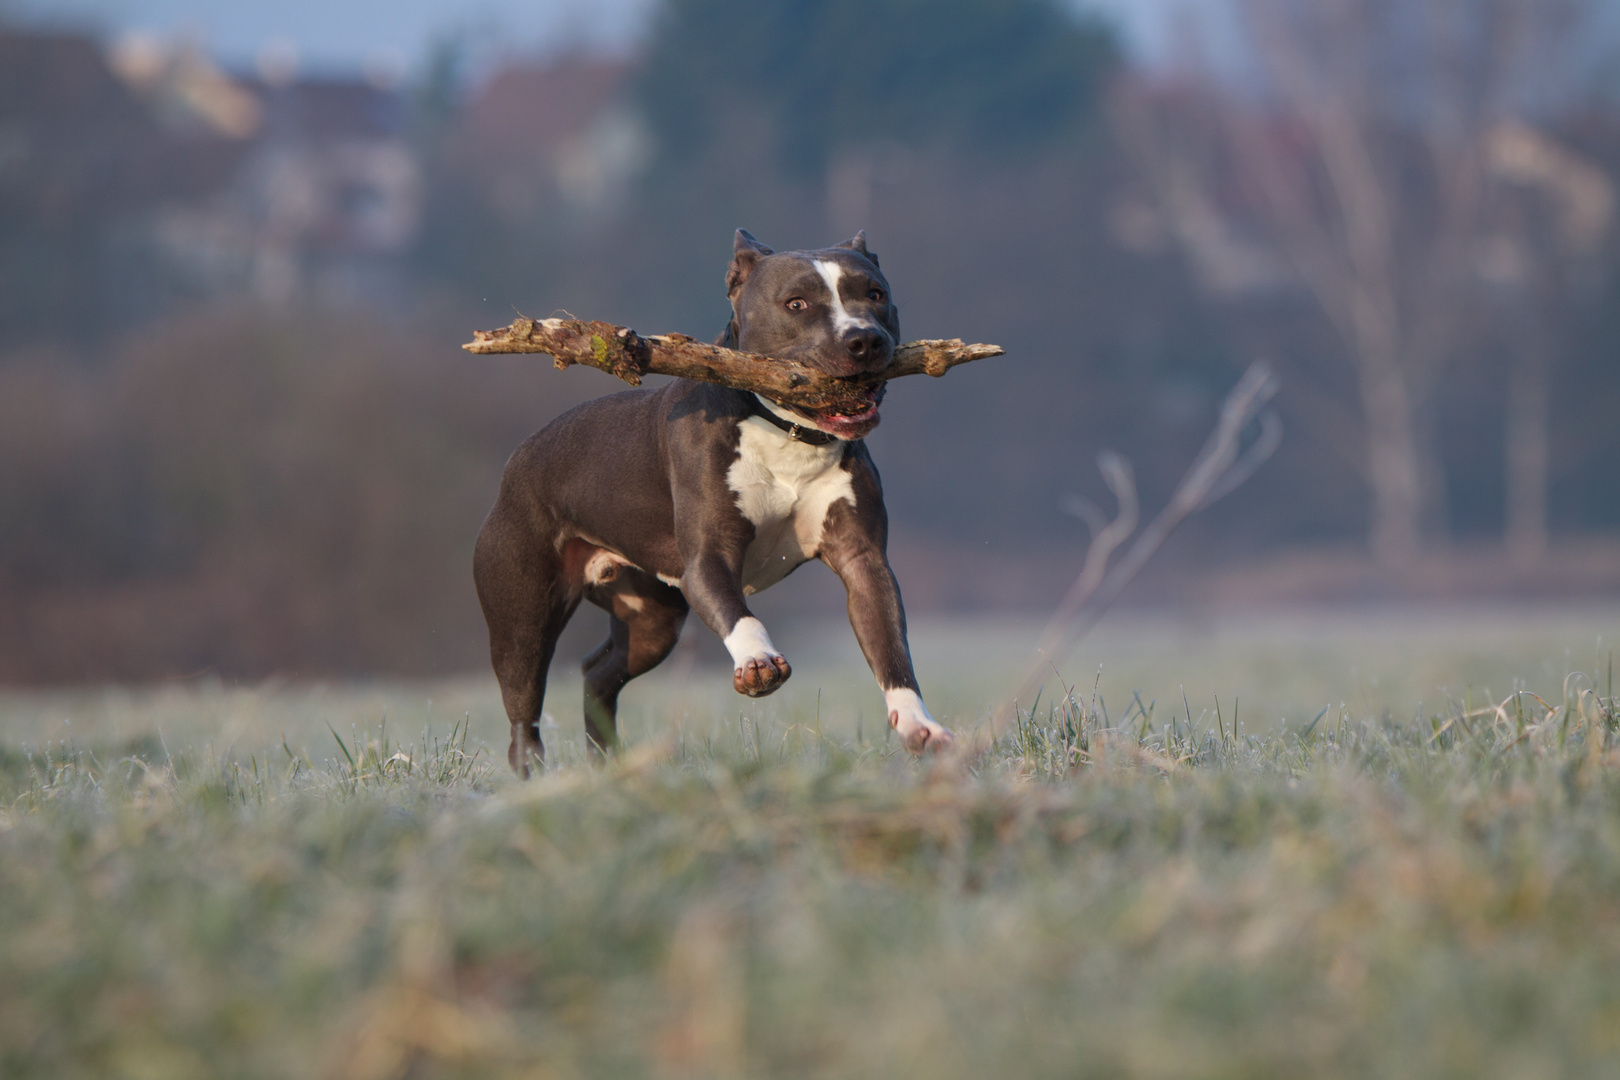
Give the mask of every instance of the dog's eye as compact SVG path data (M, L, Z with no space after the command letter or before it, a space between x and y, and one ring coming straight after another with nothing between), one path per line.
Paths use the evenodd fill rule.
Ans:
M801 312L807 310L809 306L808 302L802 298L795 297L787 301L786 306L790 311Z
M882 303L886 297L884 293L881 289L873 288L868 291L868 299L875 303Z

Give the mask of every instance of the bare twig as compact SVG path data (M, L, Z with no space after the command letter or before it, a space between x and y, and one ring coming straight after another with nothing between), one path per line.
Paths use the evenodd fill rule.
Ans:
M965 344L959 339L919 341L900 345L889 367L872 375L834 377L795 361L770 358L703 343L682 334L643 336L628 328L602 322L571 319L534 320L519 317L509 327L475 333L475 340L462 346L472 353L541 353L551 355L558 369L577 364L598 368L636 386L644 374L664 374L754 391L781 403L814 409L865 408L873 386L896 377L926 373L937 378L956 365L1004 354L999 345Z
M1016 719L1017 703L1030 700L1053 665L1059 663L1100 617L1186 518L1216 502L1245 481L1276 450L1281 438L1281 420L1267 406L1279 386L1268 365L1253 363L1226 398L1216 427L1165 507L1127 549L1121 561L1108 570L1108 560L1136 528L1138 505L1131 469L1124 459L1112 453L1103 454L1098 465L1120 508L1112 523L1090 503L1074 503L1070 509L1085 519L1093 535L1082 570L1045 629L1030 663L1014 691L974 739L962 742L968 761L986 752ZM1242 434L1256 420L1261 433L1247 449L1241 449Z
M1098 458L1098 467L1118 506L1118 514L1111 523L1100 508L1086 500L1076 500L1069 508L1087 524L1091 538L1082 570L1052 618L1037 650L1043 656L1057 643L1053 630L1071 624L1087 599L1094 593L1101 582L1113 553L1136 529L1139 519L1139 506L1132 467L1127 459L1112 451L1104 451Z

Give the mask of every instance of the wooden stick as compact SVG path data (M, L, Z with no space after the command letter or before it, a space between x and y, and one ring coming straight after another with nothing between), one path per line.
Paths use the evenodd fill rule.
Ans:
M571 319L534 320L520 317L508 327L475 333L473 341L461 347L472 353L544 353L552 356L558 370L577 363L601 369L635 386L646 373L670 375L757 392L775 401L804 408L858 411L869 403L870 391L880 383L902 376L925 373L937 377L957 365L1005 353L998 345L965 344L959 339L916 341L899 346L889 367L878 373L855 376L831 376L796 361L769 358L704 343L682 334L642 336L630 329L603 322Z

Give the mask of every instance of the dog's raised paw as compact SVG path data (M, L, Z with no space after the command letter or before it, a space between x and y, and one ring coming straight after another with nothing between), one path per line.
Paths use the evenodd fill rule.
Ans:
M889 722L907 750L914 754L944 751L954 743L955 735L931 717L919 694L915 690L906 688L892 688L884 692L889 711Z
M903 718L898 711L890 711L890 724L898 733L905 748L915 755L945 752L955 743L955 735L951 730L931 720L922 720L910 717Z
M734 671L734 688L738 693L753 697L766 696L782 685L791 676L791 667L784 657L777 654L746 658Z

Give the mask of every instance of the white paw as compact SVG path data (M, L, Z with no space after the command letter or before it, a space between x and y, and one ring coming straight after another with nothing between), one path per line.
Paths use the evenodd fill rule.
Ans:
M762 624L757 618L750 616L739 621L723 641L734 661L734 689L739 693L754 697L764 696L774 691L791 675L791 667L785 659L774 647Z
M885 703L889 713L889 725L895 729L905 747L913 753L936 752L946 750L954 741L954 734L932 718L918 693L912 689L898 688L885 691Z

